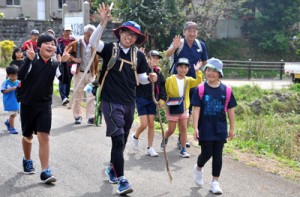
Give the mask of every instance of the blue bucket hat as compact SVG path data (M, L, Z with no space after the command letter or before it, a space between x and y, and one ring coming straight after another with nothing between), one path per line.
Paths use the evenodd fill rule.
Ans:
M211 58L207 60L207 63L204 68L205 71L207 67L208 69L208 67L213 69L219 72L223 78L224 76L222 69L223 67L223 62L220 60L216 58Z
M141 33L141 29L140 24L139 26L136 22L132 21L128 21L124 22L121 26L116 29L113 30L113 32L115 36L119 41L120 39L119 31L122 30L127 30L125 29L132 31L138 35L138 37L136 41L136 44L140 45L144 43L146 41L146 37L145 35Z

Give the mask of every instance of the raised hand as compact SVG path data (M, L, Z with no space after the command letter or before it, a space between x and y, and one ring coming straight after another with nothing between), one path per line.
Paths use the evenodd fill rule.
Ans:
M31 60L33 60L35 56L35 51L34 51L32 43L29 44L31 45L26 44L26 48L27 48L26 52L26 56Z
M106 21L110 20L111 16L111 11L109 5L105 5L104 3L100 4L99 5L98 12L100 17L100 21L101 25L104 21Z
M173 47L176 49L180 47L181 43L181 36L180 35L176 35L173 39Z
M194 67L195 71L199 70L202 66L202 61L198 61L196 65L194 63Z
M64 50L63 54L61 58L62 63L63 62L67 62L70 57L70 52L72 49L72 47L68 47L70 48L66 47Z

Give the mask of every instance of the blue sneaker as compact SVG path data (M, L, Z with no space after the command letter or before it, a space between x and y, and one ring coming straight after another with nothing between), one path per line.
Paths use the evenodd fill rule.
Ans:
M14 128L10 128L9 132L11 133L9 134L18 134L18 131Z
M33 174L35 173L35 169L33 168L33 164L32 160L25 160L23 157L23 172L26 174Z
M56 182L56 179L52 174L50 167L47 168L47 169L41 172L40 176L42 183L49 184L53 182Z
M161 145L161 150L165 149L164 148L164 146L166 146L168 142L168 138L165 138L164 143L162 140Z
M109 166L105 168L105 173L108 178L110 183L115 184L119 183L118 182L118 180L115 173L113 168L111 167L113 166Z
M6 126L8 131L10 131L10 124L7 119L4 123Z
M118 185L117 193L121 195L125 195L129 193L133 192L133 190L129 184L128 180L124 178L123 178L119 180Z

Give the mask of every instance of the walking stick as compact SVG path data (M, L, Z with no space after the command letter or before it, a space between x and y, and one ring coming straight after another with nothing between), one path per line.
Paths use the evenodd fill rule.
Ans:
M73 104L73 102L79 89L79 88L83 81L92 64L96 54L99 43L98 41L101 39L102 35L108 21L108 20L107 16L103 22L102 26L100 33L97 35L96 40L97 42L96 46L97 46L93 52L88 63L88 65L85 70L76 87L74 88L73 95L70 100L69 104L68 109L71 109ZM109 8L111 10L114 4L113 2L112 2Z
M163 144L165 141L164 132L164 130L161 118L159 106L158 102L155 97L155 84L156 83L152 82L152 98L154 103L155 103L160 124L162 135ZM169 167L169 163L166 151L166 145L164 144L163 149L165 161L165 163L168 175L170 181L172 184L172 177ZM150 64L152 74L153 72L153 68L151 60L152 58L150 55Z

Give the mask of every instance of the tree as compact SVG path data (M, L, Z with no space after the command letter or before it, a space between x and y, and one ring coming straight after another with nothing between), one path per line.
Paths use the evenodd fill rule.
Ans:
M239 7L241 2L245 1L243 0L201 0L203 1L195 0L185 0L184 5L187 9L186 8L187 16L187 20L193 21L200 25L199 34L200 35L205 39L206 38L213 39L213 37L212 33L216 27L220 18L226 18L239 17L235 14Z
M291 39L295 34L292 27L300 20L299 12L300 4L300 0L287 1L287 0L248 0L242 4L243 13L248 13L255 19L248 21L247 26L247 30L251 39L258 44L258 46L267 51L272 52L288 52Z

